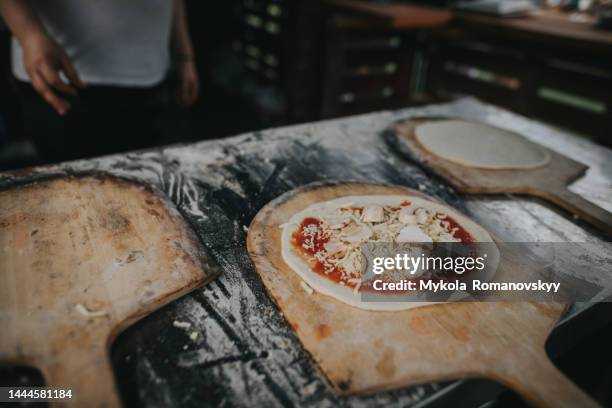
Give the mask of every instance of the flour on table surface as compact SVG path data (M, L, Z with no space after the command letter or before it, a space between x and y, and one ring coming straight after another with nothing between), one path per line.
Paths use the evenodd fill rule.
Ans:
M583 239L601 246L600 257L609 256L609 246L555 212L534 203L502 197L478 197L465 201L438 179L432 178L419 167L394 150L382 133L395 121L412 116L453 116L482 121L510 129L591 166L589 174L571 187L597 203L612 204L610 189L612 153L608 150L518 116L468 98L448 104L371 114L249 133L226 139L111 156L35 169L31 177L82 172L105 172L143 182L161 190L173 201L192 226L208 251L222 267L224 273L218 279L148 316L120 336L113 348L133 357L116 362L119 383L128 382L122 390L141 405L199 407L203 404L223 406L407 407L416 405L450 389L448 384L431 384L365 396L339 397L330 386L268 295L246 252L244 228L261 207L282 193L311 182L336 179L389 183L418 189L466 212L503 239L521 236L537 239ZM0 175L0 187L14 183L16 176ZM594 282L603 278L584 270L580 276ZM190 322L189 330L173 327L173 321ZM188 338L192 332L198 333L194 342Z

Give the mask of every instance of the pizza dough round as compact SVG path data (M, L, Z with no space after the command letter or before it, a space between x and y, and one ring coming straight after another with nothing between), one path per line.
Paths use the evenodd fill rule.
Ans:
M361 295L349 287L338 284L313 271L309 265L301 256L297 254L292 243L292 237L304 219L310 217L321 218L330 212L342 207L356 207L369 205L392 206L400 206L405 201L410 201L415 208L425 208L434 212L447 214L453 218L467 231L473 236L476 242L494 242L488 232L474 222L447 206L415 196L403 195L367 195L365 196L346 196L332 200L315 203L295 214L282 226L281 243L281 252L283 260L292 270L296 272L305 283L316 292L332 297L351 306L366 310L383 311L396 311L434 304L436 302L408 302L404 301L392 302L388 300L388 294L385 301L361 301ZM494 258L497 254L492 254Z
M459 120L440 120L427 122L419 125L415 128L415 136L418 142L429 152L446 160L468 167L488 169L526 169L540 167L550 162L550 155L548 151L518 134L486 124Z

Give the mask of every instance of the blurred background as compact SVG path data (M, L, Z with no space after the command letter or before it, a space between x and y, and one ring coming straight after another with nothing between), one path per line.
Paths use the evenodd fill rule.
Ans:
M166 114L166 132L159 145L223 137L257 129L448 100L461 95L472 95L491 103L574 132L608 146L612 145L612 32L610 28L611 2L591 0L542 2L525 0L498 1L486 0L404 2L345 0L233 0L200 2L187 0L188 17L201 85L200 99L189 109L170 108ZM21 109L15 94L10 62L10 32L0 21L0 171L43 163L34 145L24 135Z

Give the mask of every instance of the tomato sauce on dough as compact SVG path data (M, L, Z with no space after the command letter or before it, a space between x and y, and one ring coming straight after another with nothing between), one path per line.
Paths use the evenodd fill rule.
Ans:
M342 268L335 267L332 269L326 269L324 263L313 257L316 253L325 251L325 244L330 241L330 237L322 233L320 228L323 223L320 219L313 217L306 217L301 223L298 229L292 235L293 245L301 252L309 258L310 267L316 273L336 283L342 284L348 287L355 287L356 284L342 280L343 271ZM453 235L454 237L460 239L462 243L468 243L475 242L474 237L453 218L447 215L443 220L449 223L448 231L457 228ZM356 210L360 213L364 208L341 208L342 211ZM316 231L315 234L308 236L305 232L309 229ZM411 204L408 200L399 204L403 206ZM362 290L368 290L367 285L365 281Z

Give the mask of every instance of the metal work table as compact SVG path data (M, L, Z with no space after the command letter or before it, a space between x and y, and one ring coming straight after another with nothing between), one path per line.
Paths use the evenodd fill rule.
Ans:
M348 179L398 184L421 190L469 213L502 239L510 241L586 241L599 248L596 256L604 263L612 259L612 245L601 240L596 232L537 202L513 196L460 196L442 182L396 152L383 131L395 121L409 116L442 115L470 118L508 128L590 166L588 174L572 186L572 190L612 211L612 151L578 138L470 98L466 98L447 104L378 113L249 133L231 138L100 158L35 169L27 172L0 175L0 187L57 173L106 172L138 180L156 187L167 194L193 226L207 248L223 268L224 274L207 286L197 290L144 319L124 332L114 344L112 356L120 390L128 405L155 406L422 406L449 398L466 385L464 381L425 385L365 396L341 397L336 395L267 294L247 255L245 244L246 230L252 218L263 205L283 192L310 182L327 179ZM576 305L562 325L578 320L590 305ZM592 275L591 270L578 270L581 278L597 283L610 280L609 276ZM478 397L486 401L502 388L490 383ZM174 320L192 323L189 331L173 326Z

